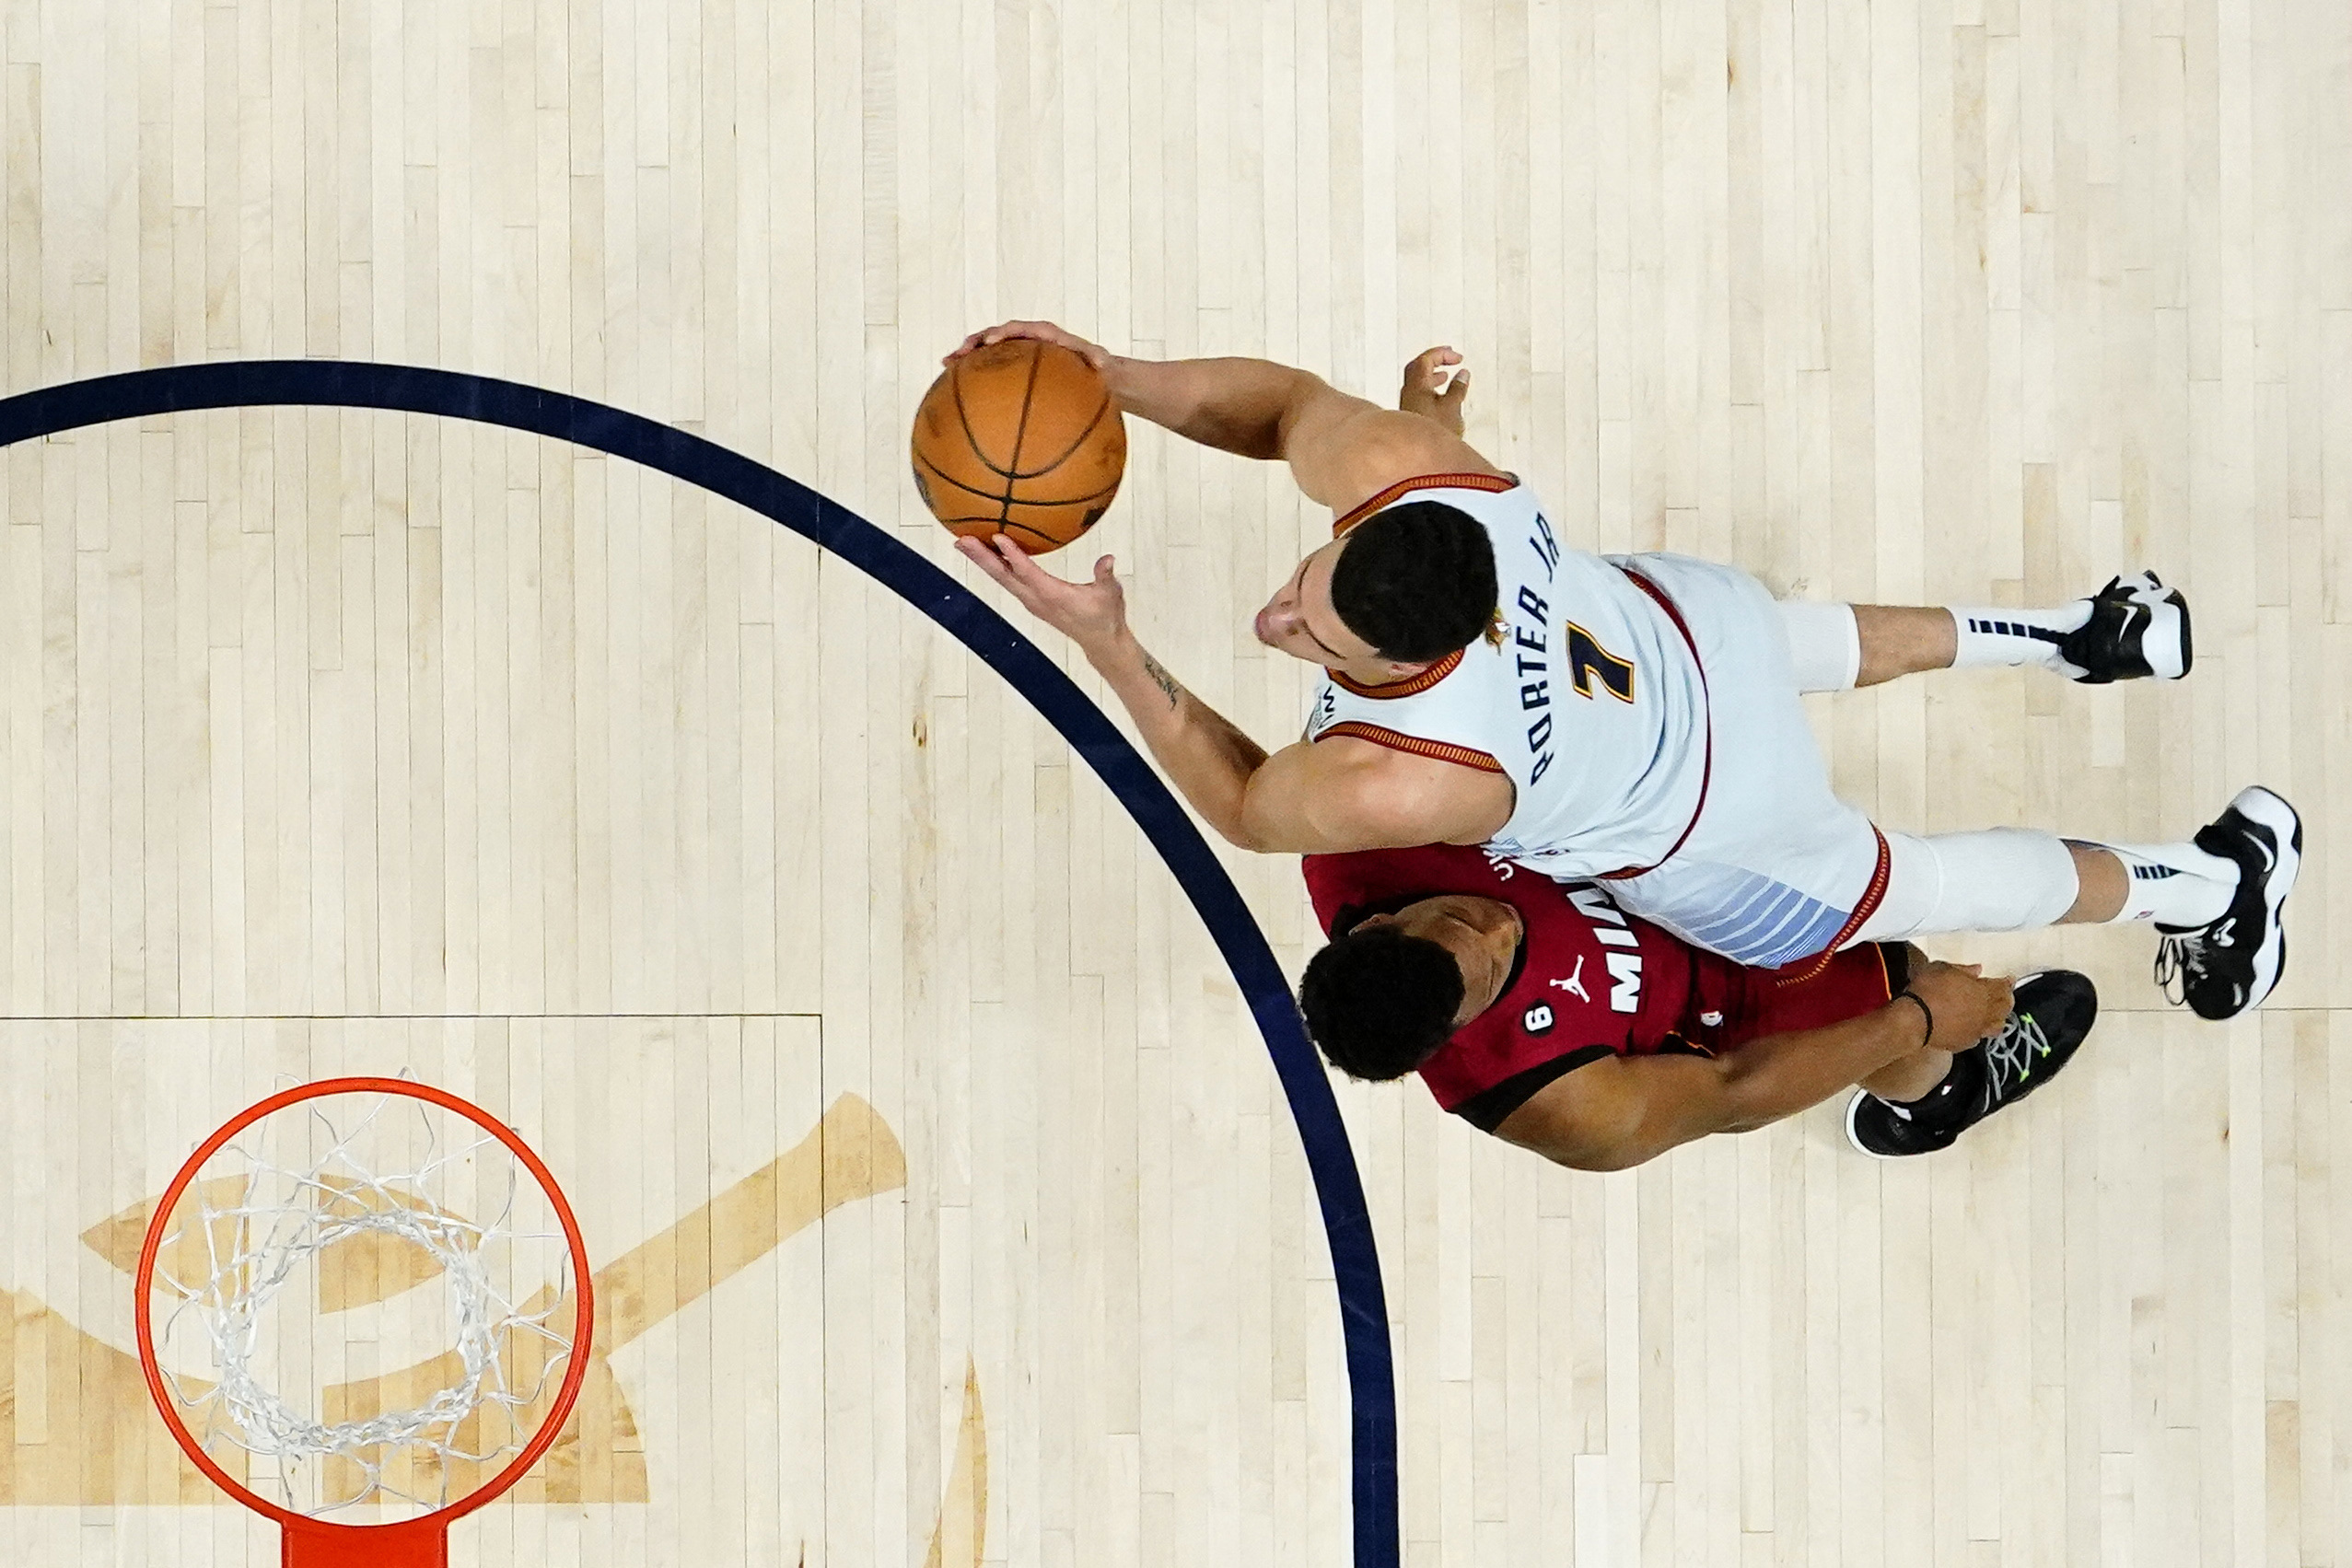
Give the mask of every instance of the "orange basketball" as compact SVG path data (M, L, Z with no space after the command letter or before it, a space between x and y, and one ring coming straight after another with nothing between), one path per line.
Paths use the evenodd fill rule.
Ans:
M1012 339L975 350L952 362L926 394L916 413L911 442L914 482L928 509L952 532L986 539L1003 531L1030 555L1058 549L1089 529L1109 507L1120 485L1126 452L1123 415L1100 376L1077 352L1036 340Z

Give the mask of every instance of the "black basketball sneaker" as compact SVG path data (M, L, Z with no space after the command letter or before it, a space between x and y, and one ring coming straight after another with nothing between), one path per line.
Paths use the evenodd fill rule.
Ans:
M2188 674L2194 656L2190 613L2181 592L2166 588L2152 572L2142 571L2128 576L2117 576L2090 598L2090 615L2080 628L2065 635L2059 645L2059 669L2076 681L2095 684L2145 678L2177 679Z
M2095 988L2087 977L2075 971L2053 970L2022 977L2016 985L2013 1009L2000 1034L1956 1054L1945 1079L1924 1099L1902 1106L1858 1088L1846 1107L1846 1128L1849 1141L1861 1152L1882 1159L1927 1154L1949 1147L1968 1128L2028 1096L2066 1066L2092 1028L2099 1011Z
M2154 967L2155 981L2174 1003L2183 1002L2201 1016L2215 1021L2231 1018L2260 1004L2275 987L2283 970L2285 945L2281 908L2299 873L2302 834L2299 816L2282 797L2260 785L2243 789L2216 821L2199 830L2193 841L2200 850L2233 861L2240 868L2240 884L2230 906L2217 920L2196 927L2156 926L2160 942Z

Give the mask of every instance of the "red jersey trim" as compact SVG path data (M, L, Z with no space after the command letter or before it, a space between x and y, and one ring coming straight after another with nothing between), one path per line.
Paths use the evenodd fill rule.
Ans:
M1334 521L1333 537L1339 537L1368 517L1413 491L1427 488L1463 488L1498 494L1518 488L1519 480L1491 475L1462 473L1443 473L1414 477L1389 486Z
M1872 830L1877 842L1877 854L1873 875L1854 912L1826 947L1802 970L1775 978L1776 985L1799 984L1816 978L1878 909L1883 900L1890 876L1890 849L1882 833L1873 826ZM1882 980L1891 980L1884 970L1884 956L1880 954Z
M1391 749L1497 774L1506 774L1504 767L1489 754L1477 750L1403 734L1377 726L1350 720L1332 726L1315 738L1318 742L1336 737L1356 738Z
M1705 668L1687 623L1668 595L1642 574L1620 563L1619 568L1636 587L1645 593L1662 609L1689 648L1701 680L1705 745L1701 792L1688 822L1666 853L1648 866L1625 868L1601 875L1601 879L1622 879L1642 875L1668 862L1680 851L1694 831L1705 806L1711 783L1712 755L1711 700ZM1886 847L1880 839L1881 874Z
M1419 674L1392 682L1379 684L1359 684L1335 669L1327 668L1326 672L1335 684L1356 696L1377 700L1391 700L1412 696L1429 689L1451 673L1462 661L1467 649L1457 649L1434 663Z

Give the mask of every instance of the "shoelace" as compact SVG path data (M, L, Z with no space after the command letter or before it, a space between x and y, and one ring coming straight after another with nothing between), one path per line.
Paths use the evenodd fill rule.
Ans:
M2000 1034L1985 1044L1985 1058L1992 1074L1991 1102L1996 1105L2011 1097L2017 1086L2030 1079L2035 1059L2049 1054L2052 1049L2043 1029L2031 1015L2012 1013Z
M2208 952L2208 934L2214 946L2232 947L2234 919L2226 918L2211 926L2178 933L2161 933L2152 969L2152 978L2162 994L2175 1005L2185 1004L2187 990L2204 981L2213 970L2212 957Z

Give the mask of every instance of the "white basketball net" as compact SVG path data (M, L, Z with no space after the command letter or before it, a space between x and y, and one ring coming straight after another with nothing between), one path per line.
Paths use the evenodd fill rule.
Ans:
M293 1511L315 1517L368 1505L404 1514L448 1506L528 1444L565 1374L575 1320L571 1250L543 1190L504 1144L464 1117L408 1095L343 1094L296 1103L248 1128L199 1171L159 1251L155 1286L178 1301L161 1319L157 1355L190 1433L235 1474L222 1444L244 1452L248 1486Z

